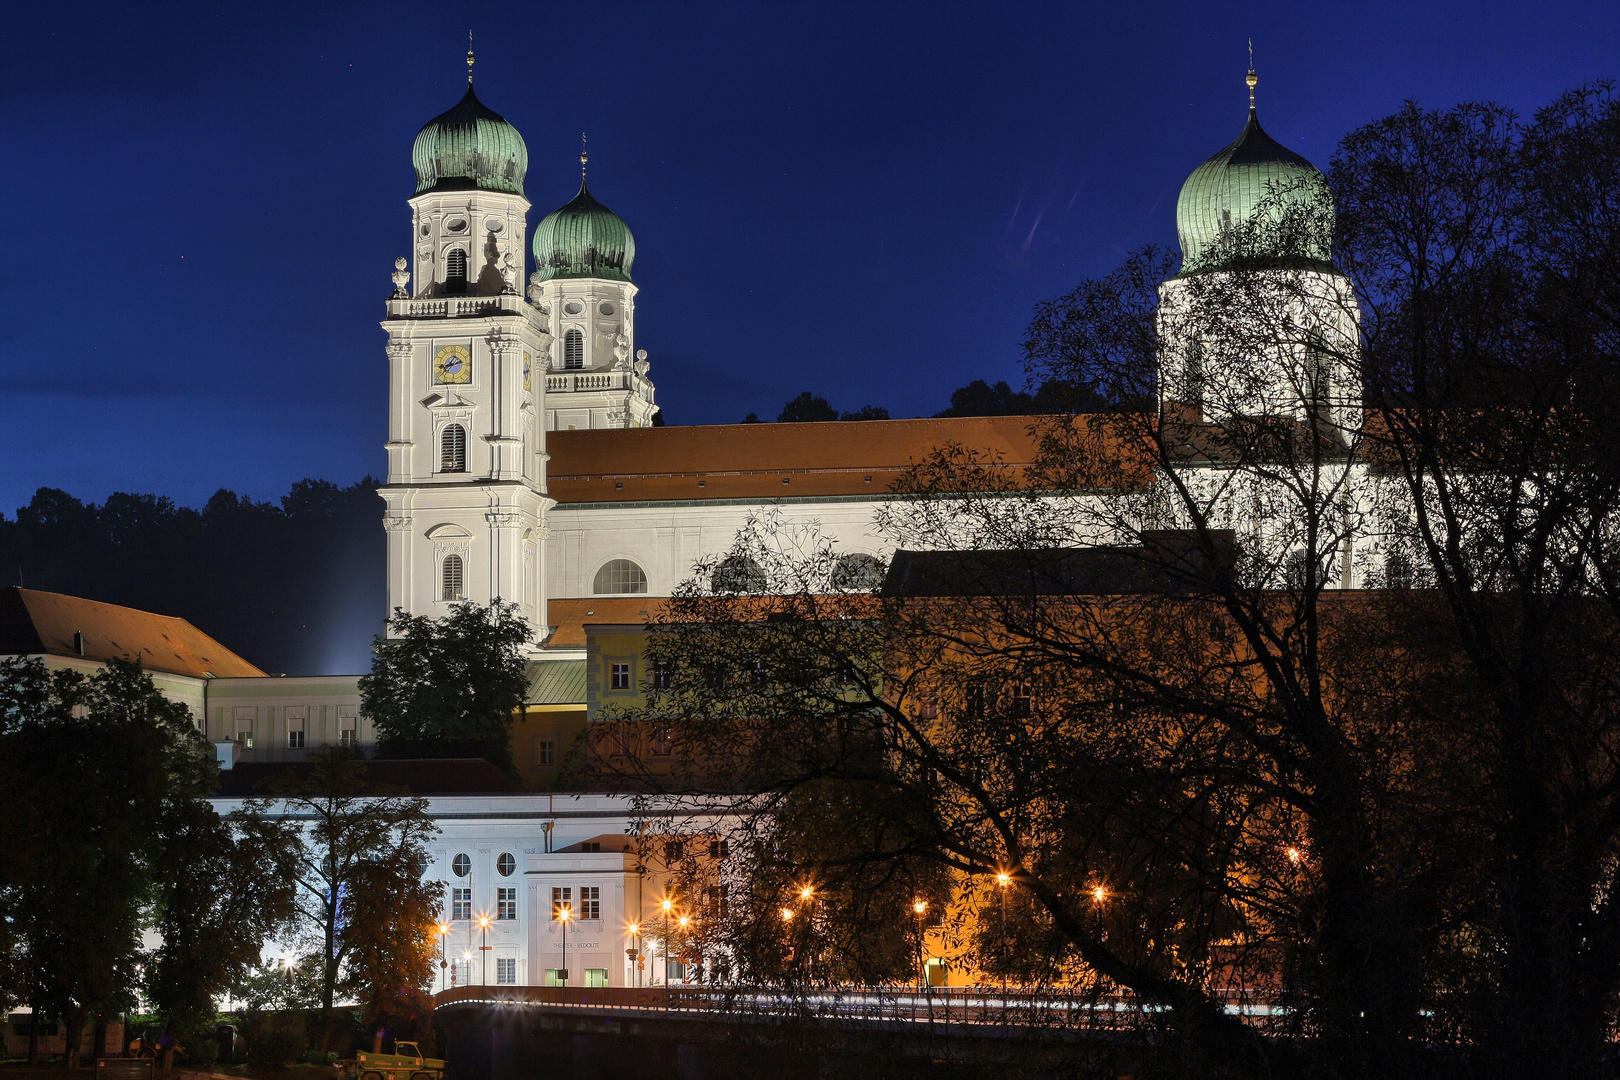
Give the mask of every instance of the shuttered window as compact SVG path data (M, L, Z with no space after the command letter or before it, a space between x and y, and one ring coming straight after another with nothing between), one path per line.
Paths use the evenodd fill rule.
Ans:
M466 472L466 431L460 424L450 424L444 429L441 439L441 472Z
M468 261L466 252L459 248L453 248L448 253L446 259L446 279L445 292L451 294L463 294L467 292L468 272Z
M460 555L452 553L445 557L442 570L442 592L441 599L445 601L460 601L465 599L464 584L464 564Z
M584 367L584 359L583 336L581 331L577 329L570 329L565 332L563 343L563 349L564 369L579 369Z

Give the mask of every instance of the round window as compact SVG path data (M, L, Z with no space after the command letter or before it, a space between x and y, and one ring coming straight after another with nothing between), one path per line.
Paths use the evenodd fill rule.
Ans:
M459 233L463 231L467 228L467 223L465 219L457 218L452 218L447 223L447 230L453 233Z
M614 306L611 302L602 302L599 307L599 314L605 317L614 315L616 310Z
M509 876L514 872L516 864L514 856L510 853L503 853L498 857L497 864L497 870L503 876Z
M504 228L504 224L499 218L493 217L487 217L484 222L484 228L487 232L494 233L500 233Z
M465 877L469 875L471 867L470 857L463 853L455 856L452 862L452 869L454 874L459 877Z
M430 235L431 229L428 224L425 223L420 226L420 232L423 237L426 237Z
M583 305L577 301L570 301L564 304L563 310L565 314L572 315L578 315L582 313L583 309Z

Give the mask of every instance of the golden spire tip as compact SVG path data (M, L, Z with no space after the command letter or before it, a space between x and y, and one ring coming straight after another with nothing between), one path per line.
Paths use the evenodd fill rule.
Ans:
M473 83L473 69L475 61L473 46L473 32L469 29L468 35L469 47L467 54L466 61L468 70L467 75L469 86Z

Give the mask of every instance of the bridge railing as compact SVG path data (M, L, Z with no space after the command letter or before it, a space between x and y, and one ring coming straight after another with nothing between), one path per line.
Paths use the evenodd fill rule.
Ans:
M624 988L502 986L463 987L435 994L436 1008L460 1003L515 1007L534 1006L613 1012L627 1010L683 1012L757 1020L813 1019L820 1021L867 1021L987 1025L1074 1030L1127 1030L1154 1023L1166 1010L1120 994L1100 994L1090 987L1002 988L994 986L916 988L911 986L797 988L715 985ZM1289 1019L1287 1011L1256 994L1231 991L1220 995L1227 1011L1266 1031L1281 1028Z

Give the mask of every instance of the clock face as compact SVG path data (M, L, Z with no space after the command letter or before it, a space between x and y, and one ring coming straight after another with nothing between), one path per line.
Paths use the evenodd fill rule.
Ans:
M459 345L448 345L440 348L435 353L432 366L434 382L441 384L464 384L470 382L471 374L470 352L467 346Z
M523 387L526 392L531 390L531 360L529 352L523 353Z

